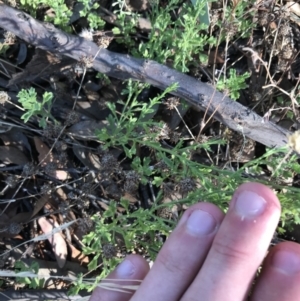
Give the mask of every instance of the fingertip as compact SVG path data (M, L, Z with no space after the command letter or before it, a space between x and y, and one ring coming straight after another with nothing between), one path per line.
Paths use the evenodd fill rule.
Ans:
M136 254L132 254L127 256L126 257L122 263L116 268L118 274L121 267L123 263L128 262L130 262L132 266L133 272L132 276L138 277L139 279L143 279L150 269L148 262L141 256Z
M251 301L262 300L270 301L277 300L298 300L300 293L299 280L300 282L300 245L294 242L283 242L272 248L265 259L262 267L262 271L257 281L252 294Z
M288 241L290 242L283 242L273 247L269 253L265 262L265 266L269 266L278 270L286 274L292 274L300 272L300 245L297 243Z
M233 198L233 202L237 197L238 195L245 191L250 191L255 193L259 195L263 198L265 199L269 206L277 208L275 209L281 211L281 205L275 193L272 189L265 185L260 183L254 182L248 182L246 183L241 184L235 192Z
M150 268L148 263L142 256L133 254L128 256L108 275L107 279L115 284L125 285L139 285L140 281L143 280L149 271ZM101 300L110 301L124 301L129 300L135 291L128 293L112 290L107 289L102 287L97 287L94 291L89 301L103 301ZM123 282L117 280L127 280L129 281Z
M225 215L220 208L215 205L211 203L205 202L200 202L198 203L193 205L186 210L181 218L179 224L178 222L177 228L181 228L181 225L185 224L194 211L200 210L209 214L213 217L216 222L217 228L218 228L222 221Z

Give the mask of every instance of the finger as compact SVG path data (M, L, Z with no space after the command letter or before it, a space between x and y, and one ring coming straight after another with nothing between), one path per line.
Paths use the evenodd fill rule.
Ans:
M139 289L134 295L131 301L149 300L161 301L171 301L178 300L187 288L199 270L206 256L224 215L219 208L209 203L198 203L187 210L183 215L179 223L164 245L159 253L155 262L151 270L141 285Z
M140 283L132 280L143 280L149 270L149 266L145 259L140 256L136 255L128 255L125 259L107 278L115 281L110 281L111 283L123 285L136 285ZM111 290L101 287L97 287L94 291L89 301L125 301L129 300L134 292L130 293L120 292ZM117 281L121 279L125 279L129 280L125 282L123 281Z
M254 289L251 301L283 301L300 300L300 245L292 242L286 242L278 245L273 248L268 255L263 265L262 272Z
M280 205L278 199L271 190L262 184L254 183L248 183L240 186L235 193L229 207L228 212L216 236L209 253L198 275L182 299L183 300L195 300L195 296L201 296L201 299L208 301L222 300L223 301L240 301L246 298L254 276L266 253L280 217Z

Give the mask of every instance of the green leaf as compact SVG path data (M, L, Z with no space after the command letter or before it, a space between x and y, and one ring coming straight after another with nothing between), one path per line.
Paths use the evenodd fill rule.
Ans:
M117 27L114 27L112 30L112 31L114 35L118 35L121 34L121 30Z

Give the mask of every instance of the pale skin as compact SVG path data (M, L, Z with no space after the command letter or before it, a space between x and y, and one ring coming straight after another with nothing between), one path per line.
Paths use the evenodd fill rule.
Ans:
M130 255L109 275L109 279L138 279L143 280L135 294L130 294L112 291L96 287L89 301L180 301L242 301L247 300L251 288L250 301L283 301L300 300L300 245L292 242L281 243L267 251L279 220L281 210L279 201L271 189L261 184L255 183L247 183L240 186L233 195L228 211L225 216L218 207L209 203L200 202L190 207L183 215L177 226L161 249L151 271L146 260L137 255ZM261 263L263 263L262 271L253 285L253 280Z

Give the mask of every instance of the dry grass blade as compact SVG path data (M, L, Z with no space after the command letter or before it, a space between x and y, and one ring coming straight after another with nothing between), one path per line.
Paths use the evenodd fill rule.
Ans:
M139 284L135 285L124 285L116 283L113 282L117 281L120 282L124 281L129 282L127 281L140 283L143 281L135 279L130 280L124 279L103 279L97 286L102 288L104 289L121 292L128 293L132 293L132 291L136 291L139 287ZM48 275L39 275L32 272L26 271L15 273L17 272L6 270L0 270L0 277L17 277L26 278L24 277L33 278L40 278L47 279L52 278L64 280L69 281L73 281L75 280L69 277L60 276ZM89 283L95 280L94 278L89 278L91 279L84 279L84 282Z
M16 272L8 270L0 270L0 277L16 277L25 278L23 277L33 278L50 279L50 278L63 280L72 282L73 280L74 282L74 278L69 277L65 276L46 275L44 275L36 274L30 271Z
M78 220L76 220L66 223L63 224L56 228L55 228L50 232L48 232L44 234L34 238L30 241L35 241L35 242L48 239L49 237L53 236L53 234L60 232L63 230L67 228L76 222Z
M128 293L132 293L132 291L136 291L139 287L139 284L133 285L124 285L117 283L115 283L116 281L121 282L135 282L139 283L143 282L141 280L133 279L127 280L129 279L111 279L107 278L109 279L103 279L97 286L102 288L105 289L119 292Z
M3 253L0 256L1 257L7 254L11 251L18 248L19 247L27 243L32 241L36 242L40 241L45 240L52 236L56 233L60 232L65 229L67 228L76 222L78 221L76 220L70 222L69 223L65 223L58 227L53 229L51 232L47 233L44 234L33 238L33 239L26 241ZM1 272L0 275L1 277Z
M122 285L114 283L99 283L97 286L108 290L120 292L127 293L132 293L132 291L136 291L139 287L139 285Z

